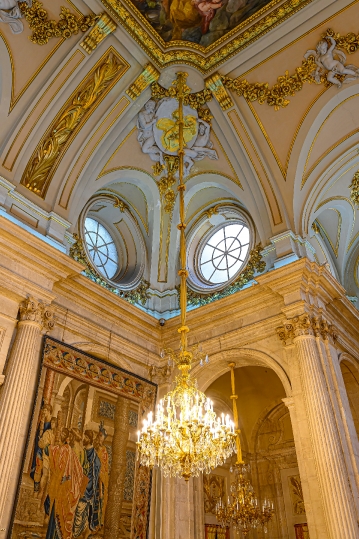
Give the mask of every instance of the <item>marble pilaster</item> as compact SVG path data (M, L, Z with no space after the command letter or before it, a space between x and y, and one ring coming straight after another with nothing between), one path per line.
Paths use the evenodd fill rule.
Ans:
M18 448L20 432L27 402L29 385L32 370L36 367L36 355L42 330L51 330L54 326L54 320L52 308L33 298L29 298L21 302L16 336L11 350L6 372L5 382L2 391L0 405L0 451L0 468L2 472L0 476L0 519L9 511L5 506L6 496L10 480L13 472L14 448Z
M280 337L285 343L289 339L293 339L298 360L303 397L312 446L325 516L328 538L333 539L355 539L359 537L359 531L355 511L353 496L349 486L349 480L342 448L341 441L322 363L313 329L313 321L308 314L296 317L277 330Z

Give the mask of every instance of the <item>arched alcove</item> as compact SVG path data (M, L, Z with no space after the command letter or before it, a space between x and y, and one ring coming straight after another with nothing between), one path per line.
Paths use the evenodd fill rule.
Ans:
M283 382L284 378L265 362L238 360L234 372L235 377L240 436L244 462L250 463L251 471L249 477L260 505L266 499L274 503L275 515L269 526L269 536L261 529L251 532L251 537L261 539L268 536L272 539L295 539L295 524L305 523L306 519L303 496L292 427L289 411L283 401L288 393ZM223 497L226 501L230 491L230 486L234 479L231 467L237 460L234 454L226 463L204 478L204 501L205 523L209 525L216 524L215 509L215 499ZM206 388L206 394L214 401L214 408L217 414L232 409L231 374L227 368L227 372L222 373ZM236 537L234 530L230 530L231 539Z

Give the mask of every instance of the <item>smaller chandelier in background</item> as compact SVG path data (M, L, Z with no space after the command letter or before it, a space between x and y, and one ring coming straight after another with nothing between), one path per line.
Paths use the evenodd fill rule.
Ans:
M216 518L223 528L232 526L239 533L241 532L243 536L247 536L252 529L261 528L267 533L267 525L274 516L274 508L273 503L265 499L261 507L255 494L254 489L250 482L245 475L250 472L250 465L243 462L242 457L242 453L239 435L240 434L238 416L237 403L238 395L236 395L235 386L235 377L234 373L235 363L232 362L228 364L231 370L231 385L232 393L231 398L233 405L233 414L235 426L236 439L237 459L236 463L230 470L232 474L233 470L235 475L234 482L231 483L230 491L231 496L228 496L228 502L224 502L220 499L217 503L215 509Z
M231 499L229 495L227 503L220 500L217 502L215 510L216 518L223 528L231 526L239 533L240 531L245 537L252 529L261 528L267 533L267 525L274 515L274 510L273 503L265 499L261 507L260 507L252 485L248 479L246 479L246 475L250 470L251 466L237 463L234 468L235 479L230 488Z

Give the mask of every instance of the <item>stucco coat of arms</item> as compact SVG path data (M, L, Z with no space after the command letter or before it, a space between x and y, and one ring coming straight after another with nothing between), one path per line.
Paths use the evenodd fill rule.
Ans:
M170 98L163 98L158 103L152 99L147 102L139 113L137 122L138 136L137 138L144 153L148 154L153 161L164 165L164 155L170 155L175 156L178 154L179 142L178 100ZM184 173L186 177L189 174L195 161L199 161L207 157L211 159L218 159L218 155L213 148L213 144L210 140L210 125L204 120L199 118L197 110L185 105L183 108L184 122L184 140L186 144L184 162Z

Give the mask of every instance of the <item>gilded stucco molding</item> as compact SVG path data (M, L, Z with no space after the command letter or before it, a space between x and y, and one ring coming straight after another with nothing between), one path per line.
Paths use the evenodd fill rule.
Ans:
M353 203L359 208L359 170L358 170L353 177L352 181L349 187L350 191L350 197Z
M217 72L209 77L205 81L207 89L209 89L218 102L221 107L224 111L234 106L233 102L226 89L223 83L222 78Z
M151 84L159 79L160 73L153 65L149 63L144 68L142 72L131 85L126 92L129 97L134 100Z
M264 9L261 18L255 17L249 19L206 48L200 45L183 41L171 41L167 43L161 38L145 18L136 9L136 16L133 15L134 7L131 0L100 0L127 31L139 44L155 64L161 68L174 64L180 64L191 65L203 73L207 73L213 70L240 51L283 22L314 0L288 0L268 13L268 9Z
M292 344L293 340L297 337L307 335L311 335L317 338L321 338L324 340L328 340L330 336L334 340L336 340L336 329L331 325L321 316L311 316L307 313L305 313L288 320L281 326L276 329L277 335L284 345Z
M322 40L318 43L316 51L312 50L307 51L301 66L296 69L294 74L290 75L287 70L284 75L279 76L275 85L271 88L268 83L250 83L245 79L222 76L222 81L225 87L244 97L249 102L257 101L260 105L266 103L278 110L287 106L290 102L287 98L302 90L305 83L323 84L327 86L335 85L339 88L342 83L359 77L359 70L354 66L344 66L345 56L340 49L352 54L359 49L359 34L349 33L342 36L329 28L322 36ZM331 47L338 47L330 53L332 58L329 63L325 64L324 56L328 55ZM339 60L334 59L335 53L339 58ZM325 55L323 48L328 47ZM345 73L353 70L353 74Z
M86 253L83 241L78 234L74 234L73 236L75 240L74 244L71 246L69 254L75 260L84 266L83 274L92 281L132 304L140 304L145 305L149 297L149 283L143 279L137 288L133 290L125 291L111 285L101 277L101 276L90 263ZM124 205L122 209L119 204L120 211L124 211L126 207Z
M259 243L251 252L249 260L246 266L239 276L234 282L224 289L213 293L207 294L197 292L188 288L187 291L187 304L194 306L202 306L231 295L240 290L249 282L253 279L255 274L263 272L265 270L266 264L262 259L261 253L263 249Z
M124 60L111 52L107 53L98 63L77 90L70 97L46 132L33 154L24 172L21 182L26 187L42 198L45 198L48 189L59 162L70 144L78 132L119 78L130 67Z
M28 38L34 43L40 45L45 45L52 38L60 38L67 39L81 32L87 32L90 28L94 26L101 16L92 14L78 17L70 12L70 10L62 6L59 21L49 20L47 12L42 3L37 0L33 0L31 5L23 1L19 5L22 13L32 31L32 35Z
M105 13L103 13L94 26L84 40L80 45L87 53L91 54L104 39L113 32L117 27L116 23Z

